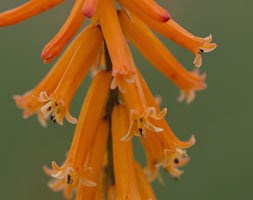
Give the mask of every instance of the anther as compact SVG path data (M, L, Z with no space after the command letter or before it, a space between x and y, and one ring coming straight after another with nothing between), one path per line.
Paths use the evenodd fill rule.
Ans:
M143 129L142 128L138 128L139 133L141 136L142 138L144 136L143 131Z
M73 184L73 180L70 174L68 174L67 177L67 184Z
M47 109L47 111L50 111L52 108L50 105Z
M199 49L200 54L201 53L204 53L204 50L203 49Z
M53 123L56 123L56 120L54 115L52 115L51 114L50 119Z
M103 116L103 120L108 120L108 118L109 118L107 114Z
M175 164L178 164L179 163L179 159L177 158L175 158L174 161Z

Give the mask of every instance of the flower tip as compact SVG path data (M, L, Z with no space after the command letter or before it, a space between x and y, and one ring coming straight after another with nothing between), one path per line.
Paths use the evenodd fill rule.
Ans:
M160 112L161 118L160 116L161 119L165 117L167 113L167 108L162 108L164 109Z
M14 101L21 99L21 95L14 95L12 96L13 100L16 100Z
M89 7L84 5L82 9L82 12L84 15L85 16L89 18L91 18L95 13L96 11L97 10L92 7Z
M55 161L51 161L53 162L51 164L53 169L57 171L59 171L61 169Z
M189 140L188 142L190 146L192 146L196 144L196 139L194 135L192 135Z
M82 12L86 17L91 18L95 13L96 12L99 0L87 0L83 3Z
M179 180L182 175L184 172L183 170L177 170L174 172L169 172L174 180Z
M43 171L46 175L51 176L53 171L52 172L52 168L51 170L48 166L44 165L42 168Z
M15 102L16 106L19 108L23 108L22 103L22 96L20 95L13 95L12 97Z
M48 53L47 52L43 50L41 54L41 59L43 60L44 64L48 64L52 62L53 60L53 56L52 55L48 55Z
M7 19L9 18L7 16L9 15L7 13L9 12L2 12L4 13L0 13L0 27L3 27L8 26L14 24L10 22L12 21Z
M160 106L162 102L162 97L160 95L156 95L158 96L155 96L155 101L158 106Z
M195 55L195 58L193 62L195 66L195 67L199 68L202 64L202 58L201 54L203 53L207 53L212 51L216 49L217 48L217 44L215 43L211 43L212 41L212 36L210 33L210 35L204 38L203 39L202 45L198 48L198 50Z
M54 58L58 56L60 54L60 50L58 49L56 45L52 45L50 41L44 48L41 53L41 58L45 64L48 64L52 62Z
M190 91L185 92L187 91L181 91L181 93L178 98L178 100L177 98L178 102L182 102L185 101L187 105L188 104L192 103L196 96L195 91L192 90Z
M37 114L38 120L42 127L46 128L47 127L47 123L46 120L41 112L37 112L39 113Z
M216 49L217 48L217 44L215 43L211 43L213 38L212 39L212 34L211 34L205 38L204 39L204 43L201 48L204 52L210 52Z
M161 16L162 18L162 22L166 22L170 20L172 18L171 14L167 11Z
M22 117L25 119L26 119L30 116L28 115L24 112L23 111Z

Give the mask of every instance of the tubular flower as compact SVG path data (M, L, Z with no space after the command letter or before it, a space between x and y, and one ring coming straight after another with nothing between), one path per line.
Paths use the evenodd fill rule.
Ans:
M75 123L78 121L69 114L69 107L72 99L75 93L89 69L96 60L96 58L102 43L102 35L99 29L95 25L91 25L83 31L66 51L46 77L40 82L36 88L22 96L13 96L16 102L19 107L25 109L24 113L24 117L28 117L35 112L38 112L40 117L40 121L44 122L50 115L52 120L62 124L64 116L70 123Z
M122 32L117 14L114 4L112 0L100 0L100 3L98 11L99 18L99 22L101 26L105 39L106 44L109 52L112 64L112 74L114 78L111 88L114 89L118 86L121 91L124 91L124 86L123 88L121 79L124 79L130 82L133 80L133 75L135 72L133 61L131 56L130 51L125 38Z
M149 182L160 178L159 169L163 168L175 179L179 178L183 172L181 168L191 160L185 151L196 143L194 135L187 141L181 141L174 133L165 119L167 108L160 109L159 105L160 99L154 97L147 84L136 66L128 44L128 40L161 72L177 86L182 93L177 100L189 103L194 100L196 92L206 88L205 75L195 68L191 71L186 70L180 63L155 35L151 29L161 34L187 49L195 55L194 65L199 68L202 63L201 53L214 50L217 46L212 41L212 35L205 38L194 36L174 21L168 11L161 7L154 0L116 0L122 6L118 10L114 0L76 0L65 23L57 34L44 47L41 56L45 64L49 63L56 57L62 54L57 62L37 86L24 94L14 96L17 106L22 109L24 119L37 113L40 123L45 126L48 118L62 125L65 117L70 123L76 124L74 135L65 161L60 166L53 161L52 168L44 167L44 171L53 178L48 184L53 191L63 191L65 199L92 199L96 200L107 199L113 200L117 199L128 200L157 199ZM51 8L63 2L63 0L31 0L18 7L0 14L0 27L16 24ZM80 111L78 120L70 115L70 108L72 100L78 88L89 71L92 71L92 81ZM142 167L134 157L134 148L132 138L138 135L145 152L146 158L146 165ZM68 47L69 42L79 30L86 18L90 18L89 25L76 36ZM63 54L62 50L67 47Z
M187 102L192 102L193 98L194 91L202 90L207 86L204 82L205 77L198 74L199 73L188 72L176 59L159 40L149 29L146 25L135 17L134 16L130 19L124 11L121 11L119 15L123 30L124 30L127 36L141 52L153 65L167 77L172 80L175 85L178 86L182 93L186 94ZM142 40L138 39L142 36ZM145 42L149 40L149 43Z
M104 109L109 92L109 88L111 77L109 73L103 71L98 73L94 79L91 85L88 93L84 101L79 119L70 149L66 160L63 165L59 167L54 161L52 164L53 170L46 169L46 172L55 178L60 180L56 182L50 183L50 187L58 189L59 188L68 189L68 184L73 189L74 185L76 188L80 182L87 186L94 186L96 185L95 181L89 180L90 177L96 179L97 175L101 169L102 163L103 160L99 161L96 156L94 156L99 149L102 155L105 148L104 148L106 141L106 136L108 132L108 124L104 118L104 114L103 109ZM92 104L95 100L98 104L97 106L92 106ZM97 118L91 118L94 114ZM86 127L87 123L90 125ZM59 187L59 183L61 183Z
M166 108L162 111L158 113L154 107L150 107L148 106L141 86L137 76L135 83L125 85L126 90L122 95L123 102L126 104L129 112L129 121L130 121L128 130L125 136L121 138L124 141L130 140L132 138L133 134L144 137L145 135L145 130L150 130L156 132L160 132L164 129L157 127L150 122L150 119L159 120L163 119L163 118L166 114L167 110Z

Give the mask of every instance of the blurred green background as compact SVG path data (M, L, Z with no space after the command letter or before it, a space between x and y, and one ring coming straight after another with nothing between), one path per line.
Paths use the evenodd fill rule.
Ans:
M177 136L183 139L188 139L193 132L197 139L197 144L187 152L191 157L191 161L187 167L181 179L177 181L163 173L166 185L162 186L155 182L154 186L157 197L161 200L173 199L178 200L186 199L203 200L225 199L236 200L246 200L253 199L252 183L253 173L252 143L253 139L252 104L253 100L252 87L253 82L252 49L252 41L253 31L252 24L253 14L252 10L253 2L249 0L238 1L234 0L227 1L209 0L160 0L159 2L167 8L178 22L194 34L204 37L212 33L214 40L219 45L216 51L204 55L204 61L201 70L207 72L208 89L197 94L195 101L190 105L176 102L179 91L149 64L138 52L134 51L135 61L141 68L153 92L163 97L163 106L168 107L167 120ZM0 102L1 123L0 156L1 160L0 169L0 189L1 199L10 200L18 199L23 200L62 199L62 194L51 192L46 184L49 179L42 171L42 165L49 165L52 160L60 162L64 159L66 151L69 147L74 129L73 125L66 123L63 127L49 123L49 127L45 129L38 124L36 117L32 117L26 120L22 118L21 111L16 107L12 98L12 94L21 94L34 87L53 65L43 65L40 56L42 48L59 29L68 15L71 5L73 1L68 1L58 7L15 26L0 29L0 66L0 87L1 91ZM162 38L166 44L183 64L189 69L193 69L193 57L189 52ZM71 107L72 113L77 116L89 82L89 78L87 78L78 92ZM16 0L0 0L0 12L12 8L26 1ZM137 157L141 156L140 149L136 149Z

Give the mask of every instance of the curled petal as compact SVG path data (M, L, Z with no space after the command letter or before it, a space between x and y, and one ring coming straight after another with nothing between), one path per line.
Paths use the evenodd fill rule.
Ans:
M183 149L187 149L193 146L196 142L195 136L193 134L188 141L183 141L179 140L176 136L175 138L175 135L172 135L174 141L177 147Z
M43 126L41 127L47 127L47 123L42 113L40 112L38 112L37 115L39 123Z
M63 190L65 188L64 181L65 180L53 179L48 182L48 187L54 191L57 192Z
M76 124L78 122L77 118L73 117L69 112L68 110L65 115L67 121L73 124Z
M67 173L68 175L71 170L71 168L66 169L68 170L62 170L58 171L55 173L51 175L53 177L58 179L62 179L67 176Z
M118 86L118 88L122 94L123 93L125 92L125 84L129 84L128 83L130 84L134 82L135 81L135 77L130 75L126 75L118 74L114 76L111 83L110 88L113 90L117 88Z
M126 142L131 140L134 134L132 133L130 128L132 128L132 126L130 126L128 131L123 137L122 136L120 140L123 141L125 141Z
M179 94L178 101L181 102L186 101L186 104L190 104L194 100L196 96L195 91L191 90L191 91L184 92L186 91L181 91L180 96Z
M193 63L195 66L196 67L200 67L202 64L202 58L201 54L204 53L210 52L216 49L217 45L216 43L211 43L212 41L212 36L211 34L207 37L202 39L203 41L201 45L201 46L198 47L198 51L195 54L195 58L193 62Z
M149 107L147 112L147 116L152 118L156 120L160 120L164 118L167 113L167 108L165 108L160 112L158 114L155 107Z
M42 91L39 96L39 98L37 98L39 102L46 102L52 99L48 96L46 91Z
M161 132L165 129L156 126L153 124L149 122L145 124L144 127L149 130L157 133Z
M86 178L80 178L80 182L85 186L89 187L93 187L97 185L96 183Z
M212 41L212 36L210 33L210 35L205 38L204 37L204 42L200 48L199 46L200 51L203 52L201 51L206 52L210 52L216 49L217 48L217 44L215 43L211 43Z
M201 53L197 53L195 56L195 58L193 62L193 63L195 66L196 67L201 67L202 63L202 58Z

